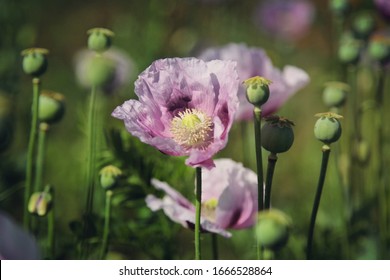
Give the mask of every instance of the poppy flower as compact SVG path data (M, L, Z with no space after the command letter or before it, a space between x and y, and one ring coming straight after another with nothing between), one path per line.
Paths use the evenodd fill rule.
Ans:
M141 141L155 147L163 153L174 156L188 156L186 164L193 167L213 168L214 164L211 157L226 146L228 138L228 133L231 127L238 104L237 92L239 85L239 81L235 62L216 60L207 62L194 58L168 58L158 60L141 73L135 83L135 92L140 100L128 100L114 110L111 116L123 120L127 130L134 136L138 137Z
M210 170L204 170L202 177L202 199L201 226L202 230L219 234L225 237L230 237L231 233L225 230L230 229L239 229L251 227L255 224L257 209L257 177L255 172L230 159L215 159L216 167ZM187 228L193 228L195 220L195 206L179 193L167 184L156 179L152 179L151 183L156 189L164 191L165 195L162 199L150 194L146 198L146 202L149 208L153 211L163 210L166 215L173 221L178 223Z

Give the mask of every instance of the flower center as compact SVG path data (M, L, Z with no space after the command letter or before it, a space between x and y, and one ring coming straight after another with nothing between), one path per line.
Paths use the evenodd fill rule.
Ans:
M208 200L203 202L201 208L203 218L204 217L208 220L212 222L215 222L216 218L216 211L215 211L218 204L218 200L214 198L212 198Z
M187 109L181 112L177 116L172 119L171 126L171 132L175 141L186 148L203 148L207 147L210 143L210 133L212 130L212 119L202 112L196 109Z

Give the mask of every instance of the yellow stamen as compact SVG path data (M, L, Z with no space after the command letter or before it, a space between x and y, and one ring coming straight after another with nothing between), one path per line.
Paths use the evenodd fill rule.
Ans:
M172 119L171 126L171 132L175 141L179 144L186 148L203 148L207 147L210 143L211 138L210 134L212 131L212 119L202 112L196 109L187 109L181 112L177 116Z

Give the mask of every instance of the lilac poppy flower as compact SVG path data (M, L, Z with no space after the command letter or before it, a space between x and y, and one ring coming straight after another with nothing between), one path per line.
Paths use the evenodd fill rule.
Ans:
M387 21L390 21L390 1L388 0L374 0L375 6L376 4L377 9Z
M128 131L145 143L152 145L165 154L176 156L188 156L186 164L190 166L211 168L215 165L212 160L213 155L225 147L228 139L228 133L231 127L238 104L237 92L239 85L239 81L235 62L216 60L207 62L194 58L169 58L155 61L140 75L135 83L135 92L140 100L129 100L114 110L112 116L123 120Z
M269 0L265 1L262 1L254 11L254 21L256 25L269 35L291 42L301 39L308 31L314 19L314 12L315 10L313 4L305 0Z
M112 47L101 55L106 58L113 64L114 70L112 76L104 86L103 89L107 94L111 94L120 88L124 86L134 73L135 69L135 64L131 58L123 51L117 48ZM95 52L88 49L83 49L76 53L74 58L74 62L76 78L78 82L82 87L89 88L91 87L91 82L86 74L88 70L88 66L92 59L96 54Z
M227 232L226 229L240 229L249 227L254 225L257 211L257 176L251 169L244 168L242 164L229 159L215 159L216 168L209 170L205 170L202 175L202 206L201 227L204 231L217 233L225 237L230 237L231 233ZM151 195L146 196L146 202L149 208L154 211L162 209L169 218L187 228L192 228L195 221L195 209L194 205L167 184L152 178L152 185L157 189L164 191L167 194L161 199Z
M270 95L269 99L262 107L262 115L266 116L274 113L293 95L299 90L306 86L310 80L308 74L303 70L297 67L289 65L285 66L282 71L273 66L272 62L263 49L257 48L251 48L243 44L231 43L220 48L211 48L204 51L198 57L205 60L220 59L237 61L237 68L240 81L242 82L249 78L256 76L261 76L272 81L270 88ZM239 107L236 116L236 120L251 120L253 117L253 105L247 101L245 88L243 86L239 88L238 96L239 100Z
M0 259L18 260L22 260L39 259L40 257L39 250L34 238L26 232L18 225L4 212L0 212Z

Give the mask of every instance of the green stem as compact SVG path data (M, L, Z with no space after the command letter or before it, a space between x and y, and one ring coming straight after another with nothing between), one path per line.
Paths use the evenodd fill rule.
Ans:
M201 257L201 253L200 234L201 206L202 186L202 175L201 171L202 171L200 167L196 167L196 198L195 205L196 209L195 222L195 259L200 261Z
M265 187L265 195L264 200L265 202L264 207L265 209L269 209L270 208L271 200L271 190L273 177L276 164L277 160L278 159L276 154L272 153L270 153L270 155L268 157L268 163L266 180Z
M55 208L54 199L55 199L54 195L54 191L51 187L50 192L50 193L52 196L53 205L48 214L48 238L47 236L48 242L48 253L49 259L55 259Z
M111 207L111 200L113 193L111 190L107 190L109 191L106 191L106 200L105 209L104 222L104 226L102 242L102 246L101 250L100 259L105 259L107 251L108 245L110 227Z
M213 260L217 260L219 259L218 248L218 235L214 233L211 234L212 250L212 256Z
M40 123L39 127L38 142L37 156L36 161L35 180L34 187L34 191L38 191L43 188L42 187L43 165L44 160L45 148L46 132L48 131L49 127L47 123Z
M89 247L85 243L85 239L89 230L88 228L90 224L89 220L91 215L93 206L95 174L96 172L95 168L96 152L96 104L96 86L92 86L90 98L89 103L88 115L87 126L87 162L86 177L85 175L87 194L86 205L84 217L83 230L83 238L81 246L81 254L88 254L88 248L83 247ZM81 258L86 257L82 255Z
M27 207L31 193L33 177L33 161L36 142L37 131L38 119L39 101L40 83L40 79L36 77L32 79L33 91L32 114L32 118L30 132L28 147L27 159L26 168L26 176L24 198L24 215L23 217L24 227L28 230L30 226L30 216Z
M256 155L257 169L258 191L258 211L259 211L263 210L264 204L263 206L264 201L263 196L264 189L263 188L264 181L263 176L262 153L261 140L261 108L259 107L255 107L254 110L254 123L255 137Z
M261 108L256 106L255 105L254 112L254 124L255 138L256 156L257 170L258 192L258 212L262 211L264 207L263 205L264 201L263 195L264 189L263 169L262 160L261 134ZM256 244L257 244L256 248L257 260L261 259L262 253L262 248L259 241L259 239L257 236Z
M322 148L322 160L320 174L317 187L317 190L312 210L310 223L308 235L306 253L307 259L311 259L312 257L312 247L314 230L316 218L320 202L323 187L325 179L327 168L330 152L330 146L326 145L325 144Z
M378 194L380 210L380 230L381 248L385 249L382 251L383 257L386 257L387 240L388 226L388 204L387 197L388 197L385 178L384 169L386 165L385 161L384 148L384 135L383 130L384 110L383 108L386 71L383 67L381 67L378 74L378 78L376 91L375 98L377 107L376 110L376 130L377 144L376 142L378 160L377 165L377 174L376 174L378 189Z

